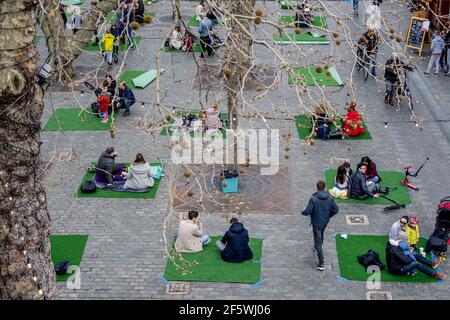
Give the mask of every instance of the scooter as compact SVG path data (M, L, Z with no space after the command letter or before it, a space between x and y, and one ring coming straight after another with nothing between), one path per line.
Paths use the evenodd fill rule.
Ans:
M417 173L413 174L410 172L411 166L404 167L405 173L405 177L402 181L402 184L416 191L420 191L419 187L418 187L414 185L409 181L408 177L416 177L429 159L429 157L426 158L426 159L419 168L416 172Z

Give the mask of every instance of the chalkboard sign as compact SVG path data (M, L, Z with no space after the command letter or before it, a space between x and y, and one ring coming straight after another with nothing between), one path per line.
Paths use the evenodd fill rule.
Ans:
M421 54L425 38L428 34L429 31L426 31L422 29L425 19L414 16L412 17L411 18L410 26L409 28L405 46L405 52L408 47L410 48L417 49L419 50L419 57Z

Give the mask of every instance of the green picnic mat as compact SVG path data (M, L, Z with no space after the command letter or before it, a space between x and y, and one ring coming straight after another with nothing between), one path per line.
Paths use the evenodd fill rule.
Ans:
M386 254L385 249L389 236L369 235L348 235L348 239L342 239L338 233L336 236L336 247L340 272L340 276L348 280L367 281L369 274L365 272L365 268L357 261L357 256L365 254L370 249L377 252L380 256L380 261L386 265ZM424 274L417 270L417 276L401 276L393 275L388 271L386 266L385 270L381 270L380 274L382 282L436 282L437 280ZM420 238L419 247L425 247L426 241L424 238ZM432 257L428 256L426 257L429 259Z
M92 180L96 172L90 172L88 171L83 178L75 194L76 197L81 198L121 198L126 199L124 198L133 199L155 199L156 195L161 179L154 179L154 187L150 188L148 192L143 193L131 192L118 192L114 191L97 189L94 193L81 193L81 186L87 181ZM150 163L151 166L161 166L162 168L162 163ZM124 165L129 165L129 162ZM93 163L95 166L96 162Z
M305 32L307 33L293 34L283 34L281 38L279 35L273 35L273 41L279 44L299 44L303 45L310 44L314 44L325 45L330 43L326 35L322 35L312 32Z
M118 79L118 83L120 84L123 80L127 85L128 87L132 89L136 89L136 87L133 81L133 79L134 79L146 73L148 71L139 71L133 70L135 71L127 70L122 73Z
M85 46L84 50L92 52L99 51L100 51L104 48L103 43L99 44L100 45L95 45L95 40L93 40ZM134 47L129 50L135 50L136 48L139 44L141 40L142 39L138 36L133 37L133 38L135 45ZM128 44L120 44L119 47L119 51L126 51L128 47Z
M200 111L184 111L181 110L177 111L177 116L180 116L190 114L190 113L198 116L199 112ZM168 130L168 127L161 129L160 135L163 136L173 136L175 133L172 131ZM218 116L220 120L228 120L228 113L222 113ZM220 131L224 140L226 137L226 132L224 128L221 128ZM175 121L172 116L168 122L169 125L173 124ZM197 134L193 132L189 132L190 136L193 137Z
M83 110L80 108L57 108L54 112L51 117L47 122L42 131L59 131L58 122L59 121L62 131L88 131L109 130L111 125L112 117L110 114L108 123L102 123L100 118L96 114L92 113L90 109Z
M313 19L312 25L316 27L323 28L327 28L327 21L326 17L314 16ZM296 16L281 16L279 22L286 27L294 27L295 17Z
M172 52L177 53L175 52L185 53L185 52L181 50L183 49L175 50L167 46L164 47L164 52ZM194 45L193 51L196 53L200 53L201 52L201 48L200 44L196 42ZM188 51L187 53L189 53Z
M135 87L138 88L144 88L149 84L156 79L157 75L157 70L153 69L142 74L137 77L133 78L132 81ZM160 73L163 74L165 70L163 69L162 68Z
M299 137L300 139L304 139L311 134L312 126L311 116L307 115L298 115L294 117L294 118ZM365 133L366 134L355 137L345 137L345 139L355 140L359 140L372 139L371 135L365 123L363 123L363 127L365 128ZM337 128L334 124L329 128L333 131ZM337 123L340 124L340 122Z
M53 264L55 265L58 263L69 260L72 266L76 266L79 267L80 265L85 248L88 239L88 235L50 235L51 249L51 256ZM67 281L71 274L67 274L65 275L56 275L57 281Z
M386 196L402 204L408 205L412 203L409 195L409 189L401 183L404 177L404 173L400 172L392 171L377 171L382 180L379 186L386 186L397 189L388 192L390 193ZM353 198L345 199L334 199L339 203L364 204L395 205L386 199L379 197L381 198L370 198L363 200L351 199ZM337 170L329 168L324 171L326 185L327 190L331 188L335 185L334 180Z
M321 73L317 73L317 67L313 66L311 67L290 67L288 70L288 83L292 85L295 84L302 84L304 80L307 86L343 86L344 84L337 71L334 67L327 68L326 70L324 66ZM331 75L327 76L327 71L329 71Z
M253 253L253 259L245 261L241 263L236 263L226 262L222 259L220 250L215 245L216 241L222 238L218 236L212 236L210 244L204 246L203 251L196 253L182 253L183 258L187 261L191 262L196 261L198 264L186 267L188 271L186 275L183 275L183 270L178 270L170 257L167 261L164 278L169 281L186 281L209 282L236 283L243 283L254 284L260 281L261 273L261 265L260 261L262 256L262 248L263 240L255 238L250 238L249 245ZM175 257L175 262L180 265L183 265L177 253L172 249L171 255Z

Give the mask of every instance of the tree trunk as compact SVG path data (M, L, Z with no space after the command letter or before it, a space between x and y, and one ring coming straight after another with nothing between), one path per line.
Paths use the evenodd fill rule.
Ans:
M222 69L227 76L228 80L228 90L227 94L228 98L227 106L228 104L229 121L231 129L237 129L238 125L238 114L241 108L241 100L239 99L238 92L243 84L243 78L245 74L252 65L253 57L253 53L251 48L252 44L252 38L250 37L253 20L238 17L230 20L231 28L228 34L224 55L224 60L222 64ZM236 1L230 0L231 10L231 15L249 16L253 16L255 4L255 0L246 0ZM235 138L234 144L234 165L237 165L237 142Z
M35 82L37 70L37 51L34 43L35 31L35 10L38 2L34 0L18 0L14 1L0 0L0 175L0 299L33 299L52 298L56 290L55 275L51 258L49 235L50 218L48 212L45 192L37 178L37 171L40 148L40 121L43 109L43 91Z
M172 0L172 10L173 8L172 18L174 21L174 25L180 25L180 22L182 18L180 12L181 9L180 0Z
M44 11L39 5L38 21L46 39L46 41L49 57L49 63L54 71L53 78L56 81L66 81L68 82L72 80L74 75L72 63L72 54L70 50L69 42L65 32L66 27L59 11L59 0L43 0Z

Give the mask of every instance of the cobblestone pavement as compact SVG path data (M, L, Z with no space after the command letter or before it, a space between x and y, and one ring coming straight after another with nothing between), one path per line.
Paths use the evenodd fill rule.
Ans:
M280 145L281 164L290 167L294 205L292 214L244 214L241 218L252 236L264 237L262 275L268 281L257 287L240 284L192 282L190 293L185 295L167 295L165 284L160 278L163 274L166 262L162 240L163 223L168 211L170 192L170 181L180 173L180 168L171 163L167 138L137 130L147 114L149 122L163 117L153 106L156 96L156 84L152 83L144 90L134 90L138 100L147 102L143 108L137 102L128 118L119 117L117 137L113 139L107 131L78 132L43 132L42 161L54 161L44 180L48 198L48 208L53 220L51 232L55 234L88 234L89 238L81 266L81 290L70 290L60 282L57 299L338 299L366 299L366 283L338 280L339 270L333 237L337 233L364 234L387 234L392 223L402 214L417 214L421 220L421 231L425 236L431 232L438 200L450 193L448 185L448 170L450 162L450 148L437 123L427 122L423 131L408 123L409 115L406 110L395 111L383 104L384 86L373 79L363 82L361 75L355 71L352 78L358 101L365 106L364 111L373 140L318 142L304 153L304 146L298 138L293 120L268 120L269 127L280 129L280 134L292 133L293 138L290 144L289 159L284 158L284 145ZM419 165L427 155L431 159L415 182L422 187L420 192L411 192L413 204L401 212L383 212L383 206L340 205L340 212L331 222L326 232L324 247L327 269L321 273L314 269L315 258L312 251L312 235L308 219L300 215L325 168L336 165L332 158L349 159L354 166L363 155L368 155L375 160L379 169L400 170L406 164ZM74 199L74 193L89 163L97 159L101 151L109 145L115 146L124 161L130 161L137 152L142 152L148 161L165 161L167 175L162 181L155 200L113 199ZM192 88L197 67L191 54L178 54L161 53L161 67L167 71L160 79L165 105L200 110L199 91ZM342 89L325 89L327 98L344 111L353 63L347 44L338 46L314 46L307 47L302 57L290 46L278 47L289 62L304 65L321 62L335 64L346 84ZM137 30L143 38L138 50L129 52L122 70L147 70L156 67L155 57L164 37L171 29L169 1L159 1L150 7L157 14L154 22ZM290 116L305 112L300 108L294 87L288 86L286 71L280 70L281 76L278 89L273 90L255 106L269 117L280 117L280 110ZM432 299L449 297L448 282L437 284L382 283L382 290L391 292L394 299ZM71 107L88 104L94 98L89 94L55 93L47 96L42 123L46 123L54 107ZM329 26L329 30L336 30L336 21L330 15L342 17L350 12L350 5L344 1L331 1L326 3ZM221 213L212 213L202 218L209 234L222 234L227 227L227 219ZM394 27L403 25L408 12L392 4L382 4L383 14ZM363 32L361 17L344 19L342 28L355 42ZM257 61L277 66L281 61L261 45L254 44ZM272 21L276 21L281 11L274 1L257 2ZM430 83L443 102L450 78L429 79ZM97 66L102 59L93 53L84 53L75 63L80 66ZM344 217L349 214L366 214L370 224L362 226L349 226ZM418 102L416 111L426 119L432 119L431 113L413 88L413 96ZM272 27L265 26L254 31L258 39L266 39L276 32ZM182 1L183 17L188 18L193 15L196 2ZM241 119L241 127L265 127L266 123ZM384 62L392 50L385 43L381 49L379 61ZM215 90L208 93L208 102L225 96L223 92ZM45 40L39 44L42 61L46 55ZM312 99L320 99L318 89L312 89ZM245 97L250 100L256 92L248 91ZM208 59L213 64L219 63L216 56ZM200 101L207 105L204 91ZM377 78L382 79L383 71L379 69ZM118 71L118 66L112 66L114 76ZM305 107L311 105L311 101L304 100ZM413 77L422 77L421 72L416 72ZM247 112L256 113L251 107L247 107ZM67 153L70 145L75 153ZM217 32L223 38L223 28ZM383 122L389 122L387 129Z

